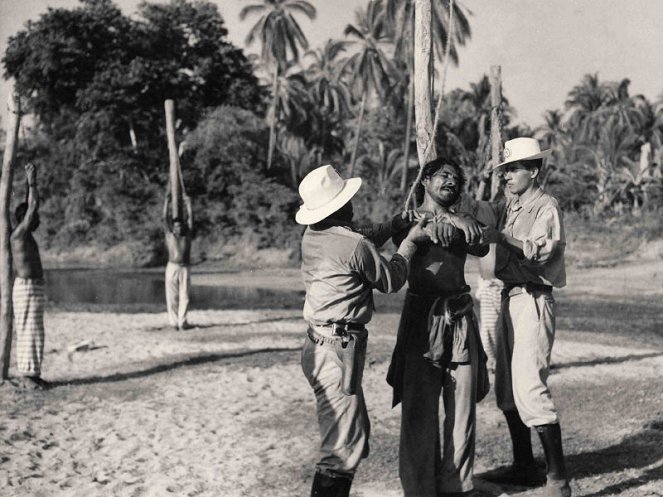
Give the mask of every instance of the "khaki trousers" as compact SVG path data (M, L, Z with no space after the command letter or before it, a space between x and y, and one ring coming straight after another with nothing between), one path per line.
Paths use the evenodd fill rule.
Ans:
M302 350L301 363L303 372L314 392L316 399L316 407L321 439L320 460L316 465L317 471L332 476L353 476L361 460L368 456L370 425L362 388L360 384L355 395L346 395L341 391L342 371L342 362L340 353L341 339L336 340L336 344L316 344L307 337ZM365 357L365 349L355 363L363 371Z
M558 416L547 383L550 367L550 361L555 332L555 301L550 291L538 291L528 292L524 290L520 293L503 299L498 336L495 390L498 407L504 411L516 409L527 427L558 423Z
M187 314L189 302L190 276L190 267L168 262L166 268L165 279L165 283L167 310L169 321L172 326L182 326L187 324Z

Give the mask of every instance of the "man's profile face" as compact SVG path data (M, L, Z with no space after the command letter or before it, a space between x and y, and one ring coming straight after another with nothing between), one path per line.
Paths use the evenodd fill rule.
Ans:
M534 182L539 171L535 168L529 167L525 162L520 161L504 165L504 178L507 187L512 194L519 195L527 191Z
M184 227L182 223L178 221L174 221L176 222L173 222L173 233L178 236L181 236L184 232Z
M453 205L457 200L460 194L460 179L455 168L449 165L444 165L432 175L422 181L428 195L437 203L445 207Z

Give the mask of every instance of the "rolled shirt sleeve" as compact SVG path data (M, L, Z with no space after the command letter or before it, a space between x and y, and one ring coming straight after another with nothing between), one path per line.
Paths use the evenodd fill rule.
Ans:
M380 254L374 244L366 239L362 239L358 244L349 262L351 269L357 272L367 284L383 293L394 293L399 291L407 280L409 262L417 248L413 243L407 240L402 242L397 252L389 261Z
M561 215L557 206L549 205L539 211L535 221L530 235L522 240L524 257L529 264L544 264L553 258L559 249L564 244Z

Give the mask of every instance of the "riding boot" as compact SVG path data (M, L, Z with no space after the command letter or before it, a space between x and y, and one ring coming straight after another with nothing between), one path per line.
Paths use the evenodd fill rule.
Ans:
M337 475L331 476L328 474L316 471L313 482L311 492L311 497L349 497L350 488L352 483L353 477L349 475Z
M483 479L493 482L532 487L541 485L545 482L545 477L534 459L531 440L531 435L530 428L523 423L517 411L517 410L504 411L511 438L513 451L513 463L511 466L503 467L493 470L481 475Z
M512 410L508 411L504 411L512 442L514 466L519 467L529 467L535 464L533 453L530 428L525 425L521 419L517 410Z
M571 497L571 490L568 481L564 460L560 427L558 423L538 426L536 428L542 443L546 460L547 470L547 483L545 491L545 497Z

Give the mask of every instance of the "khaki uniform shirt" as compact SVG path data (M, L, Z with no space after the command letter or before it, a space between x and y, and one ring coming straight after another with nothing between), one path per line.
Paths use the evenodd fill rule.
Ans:
M348 227L335 225L321 229L307 228L302 239L302 274L306 290L306 296L303 315L306 320L314 324L321 324L339 322L365 324L370 321L374 308L372 290L376 289L385 293L397 292L404 284L407 278L409 261L416 251L416 246L409 241L402 243L397 253L388 261L380 255L375 243L364 235ZM362 233L370 233L374 240L384 243L392 233L383 225L372 230L362 229Z
M516 254L507 248L500 245L497 246L495 275L507 284L518 284L531 283L562 287L566 285L564 254L566 242L561 211L555 199L538 188L525 203L521 203L518 196L508 198L501 216L500 228L502 232L523 242L524 259L519 259Z

